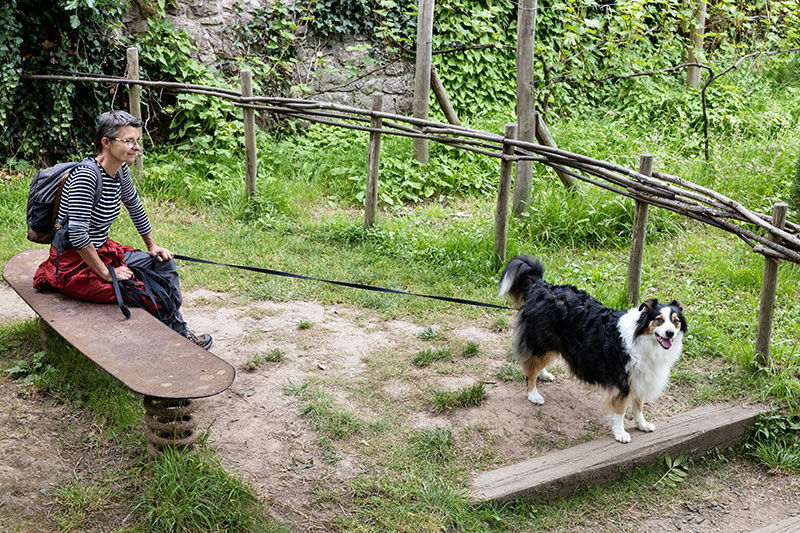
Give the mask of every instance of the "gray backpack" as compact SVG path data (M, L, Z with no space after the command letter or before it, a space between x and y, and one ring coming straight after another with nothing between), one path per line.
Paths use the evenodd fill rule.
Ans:
M62 191L66 180L72 171L79 166L89 167L97 177L97 189L95 193L94 204L98 203L102 190L102 176L97 164L88 157L80 162L69 162L61 163L49 168L38 171L31 182L27 205L27 220L28 230L27 237L30 241L42 244L50 244L53 238ZM62 225L67 221L57 221Z

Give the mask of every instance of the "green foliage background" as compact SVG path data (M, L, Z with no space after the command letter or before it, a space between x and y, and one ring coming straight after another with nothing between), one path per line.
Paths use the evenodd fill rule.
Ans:
M281 0L259 7L227 28L234 54L213 67L196 59L196 45L184 31L176 29L165 15L169 0L156 1L145 33L118 38L122 16L133 5L127 0L59 0L44 6L32 0L4 0L0 7L0 82L5 89L0 96L0 152L9 158L54 160L91 149L85 142L97 111L124 104L114 85L59 83L19 80L19 74L70 71L123 75L125 46L139 47L143 78L237 87L239 68L253 69L259 92L284 96L293 89L303 91L291 78L299 48L310 33L324 37L367 36L376 62L395 54L413 54L417 7L412 2L391 0L306 0L290 5ZM537 9L536 60L537 96L541 110L561 116L590 114L603 105L612 105L626 118L647 122L670 112L685 127L696 129L702 125L698 99L683 91L684 70L652 77L624 78L635 73L658 70L683 62L696 2L685 0L610 3L586 0L540 0ZM515 105L516 4L508 0L443 0L438 3L434 31L434 50L451 50L434 56L434 62L458 112L469 121L501 113ZM800 33L800 9L797 0L762 2L723 0L709 6L704 61L718 71L745 53L797 46ZM145 91L144 97L152 112L147 118L147 133L160 143L193 143L204 149L238 147L239 114L231 105L205 96ZM717 130L736 131L749 94L723 77L713 85L708 94L711 118ZM774 73L795 88L798 82L797 63L778 62L784 71Z
M121 75L124 71L124 51L120 52L117 44L109 38L119 26L122 14L126 11L129 2L116 0L61 0L45 3L34 0L3 0L0 4L0 94L0 154L13 161L17 158L43 159L50 163L75 152L77 146L86 151L87 129L91 132L99 109L108 109L115 98L115 87L98 84L78 84L20 80L21 73L42 73L46 71L78 71L99 74Z

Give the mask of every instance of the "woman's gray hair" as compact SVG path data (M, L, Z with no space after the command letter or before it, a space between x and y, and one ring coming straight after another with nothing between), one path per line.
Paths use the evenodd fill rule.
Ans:
M102 138L106 137L111 138L115 137L123 127L127 126L142 127L143 121L124 111L118 110L113 110L102 113L98 118L95 134L95 147L98 152L102 149Z

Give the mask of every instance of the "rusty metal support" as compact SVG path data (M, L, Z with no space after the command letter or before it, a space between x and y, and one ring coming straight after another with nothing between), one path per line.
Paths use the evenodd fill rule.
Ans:
M158 398L150 396L144 396L143 403L145 410L145 434L147 441L147 453L149 457L158 457L166 446L188 449L197 439L199 435L195 429L197 424L196 420L192 415L198 407L198 402L190 399L181 400Z

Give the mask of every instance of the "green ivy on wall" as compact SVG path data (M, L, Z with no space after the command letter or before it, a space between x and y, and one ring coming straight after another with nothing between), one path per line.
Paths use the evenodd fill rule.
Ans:
M241 114L229 101L199 94L158 92L151 97L147 91L142 100L154 109L150 133L161 139L166 139L174 144L194 144L201 148L209 149L215 144L237 144L235 132L242 129ZM161 12L148 19L148 30L144 33L132 36L125 40L127 44L138 48L142 73L148 79L172 81L189 84L236 87L226 83L221 74L193 57L196 47L187 33L175 27Z
M297 5L297 9L312 33L323 37L336 36L364 36L376 42L387 44L410 42L416 30L416 2L410 1L380 0L300 0Z
M0 79L0 153L9 158L19 157L52 162L65 155L89 151L97 110L110 108L115 96L113 87L96 84L56 83L18 79L21 74L51 71L78 71L102 74L122 75L125 67L124 52L110 41L109 36L119 25L128 3L115 0L59 0L51 3L34 0L4 0L0 5Z
M516 19L512 16L515 7L510 0L495 2L476 0L445 0L436 4L436 15L434 21L434 50L462 49L451 53L434 55L433 62L457 111L461 114L477 115L504 108L513 103L516 91L515 49L502 47L506 43L512 46L516 40Z

